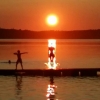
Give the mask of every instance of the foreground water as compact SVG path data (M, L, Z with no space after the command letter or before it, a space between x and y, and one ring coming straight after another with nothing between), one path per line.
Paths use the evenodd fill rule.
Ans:
M100 77L55 77L53 78L53 82L52 84L56 86L55 91L55 96L51 98L48 98L46 97L47 93L48 85L51 84L50 81L50 77L34 77L16 76L0 76L0 100L100 100Z

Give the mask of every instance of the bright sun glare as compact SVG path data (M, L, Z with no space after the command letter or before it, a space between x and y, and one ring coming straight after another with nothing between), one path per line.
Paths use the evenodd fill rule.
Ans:
M47 17L46 21L48 25L54 26L58 23L58 19L56 15L51 15L47 16Z

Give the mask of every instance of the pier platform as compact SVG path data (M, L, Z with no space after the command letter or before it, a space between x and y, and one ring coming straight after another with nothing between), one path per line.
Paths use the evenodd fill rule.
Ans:
M21 70L7 69L0 69L0 75L6 75L4 76L9 75L16 75L31 76L52 76L50 75L57 76L98 76L99 71L100 73L100 68L74 68L72 69L58 69L54 70L46 69L27 69Z

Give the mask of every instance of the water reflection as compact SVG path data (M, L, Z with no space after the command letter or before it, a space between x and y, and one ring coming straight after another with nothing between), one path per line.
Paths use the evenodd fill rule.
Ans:
M50 83L47 88L47 95L46 93L47 100L59 100L57 99L56 98L56 89L57 87L54 83L54 77L52 76L50 76Z
M18 100L22 100L21 91L22 93L22 74L21 76L17 76L16 74L16 97Z

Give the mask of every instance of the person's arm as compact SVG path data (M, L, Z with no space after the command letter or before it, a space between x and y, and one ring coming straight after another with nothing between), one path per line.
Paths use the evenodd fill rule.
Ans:
M22 52L24 53L20 53L23 54L27 54L29 52Z
M12 53L16 55L18 54L16 53Z

